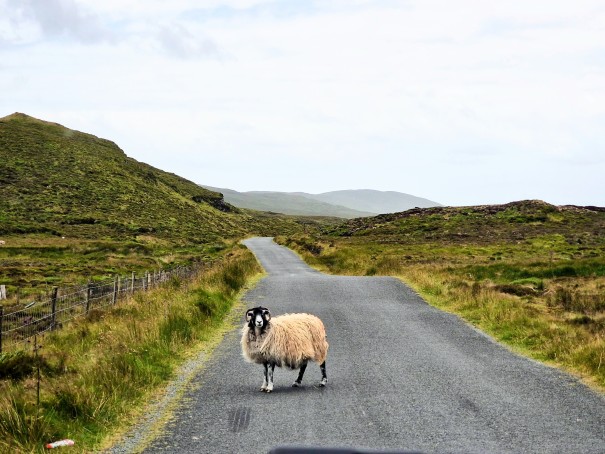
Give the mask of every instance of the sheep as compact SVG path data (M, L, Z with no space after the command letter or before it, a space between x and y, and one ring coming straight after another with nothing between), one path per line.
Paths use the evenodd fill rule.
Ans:
M306 313L286 314L272 318L269 309L260 306L247 310L246 315L246 323L243 328L241 342L243 356L246 361L264 365L264 379L260 391L268 393L273 391L273 376L275 366L299 370L298 377L291 387L301 387L302 379L309 360L319 363L322 376L319 386L323 387L327 385L326 360L328 345L324 325L318 317Z

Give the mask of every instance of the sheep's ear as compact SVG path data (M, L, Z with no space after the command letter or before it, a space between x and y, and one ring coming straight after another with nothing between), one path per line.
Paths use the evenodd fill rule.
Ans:
M264 309L263 312L263 314L266 320L269 321L271 319L271 315L268 309Z
M247 311L246 316L246 322L250 322L251 318L252 320L253 315L254 315L252 310L248 310L250 311Z

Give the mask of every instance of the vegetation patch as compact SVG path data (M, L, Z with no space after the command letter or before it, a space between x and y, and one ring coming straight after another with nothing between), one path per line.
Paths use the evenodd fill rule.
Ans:
M36 357L28 351L5 354L0 359L0 451L13 452L41 452L45 443L64 438L74 438L79 450L88 452L98 449L106 436L126 422L155 390L172 378L176 366L193 351L201 348L221 325L222 321L243 287L260 269L253 255L245 248L236 246L219 262L204 271L190 283L176 279L154 291L137 295L129 301L106 311L92 311L87 319L77 320L63 329L38 339L41 346ZM37 375L40 369L40 400L37 404Z
M605 390L605 210L594 207L556 207L536 200L497 206L453 208L443 207L410 210L406 212L354 220L329 228L321 235L278 236L279 242L297 250L309 264L329 273L357 275L387 275L400 277L433 305L457 314L526 355L563 367L584 377L589 382ZM321 252L315 255L309 251L309 245L314 243Z
M0 244L0 284L6 285L9 295L23 297L46 290L48 286L78 284L89 279L103 279L112 275L167 267L215 256L229 244L251 234L268 236L280 233L294 233L317 224L316 220L236 209L224 201L222 194L208 190L192 182L130 158L113 142L21 114L14 114L0 119L0 238L4 243Z

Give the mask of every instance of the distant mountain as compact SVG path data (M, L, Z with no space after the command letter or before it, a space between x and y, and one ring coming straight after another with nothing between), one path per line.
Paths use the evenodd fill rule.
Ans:
M128 157L115 143L92 135L72 130L58 124L44 121L19 113L0 118L0 234L41 233L79 238L135 238L140 235L196 243L206 243L221 238L241 237L252 232L266 231L273 226L283 227L293 224L292 220L243 212L225 202L221 194L207 190L190 181Z
M207 189L222 193L226 202L238 207L264 211L268 211L294 215L325 216L348 218L353 218L373 216L377 214L397 212L417 207L428 207L441 206L438 203L411 195L392 191L388 192L371 190L348 190L329 192L318 194L261 191L240 192L229 189L203 186Z
M440 206L442 205L433 201L408 194L392 191L382 191L363 189L358 190L345 190L328 192L320 194L309 194L301 193L303 196L327 203L338 205L357 210L380 214L393 213L405 211L414 208L424 208Z
M354 218L374 215L376 213L360 211L335 204L323 202L301 194L281 192L260 191L240 192L228 189L209 187L211 186L202 186L206 189L224 194L223 195L226 202L237 207L263 211L275 212L292 215L315 216L323 216L347 218Z

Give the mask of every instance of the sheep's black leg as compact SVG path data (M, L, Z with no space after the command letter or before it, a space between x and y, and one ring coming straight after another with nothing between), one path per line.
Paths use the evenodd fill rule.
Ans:
M322 387L326 386L327 382L326 367L326 362L324 361L320 366L321 371L322 375L322 379L319 386Z
M264 369L264 374L263 383L260 389L260 391L266 392L267 391L268 383L268 363L263 363Z
M297 387L301 385L302 379L305 372L307 366L307 362L306 361L304 361L300 368L299 373L297 380L293 383L292 387Z
M274 384L273 385L273 380L275 365L275 363L271 363L271 367L269 371L268 372L268 384L266 390L265 390L267 393L272 392Z

